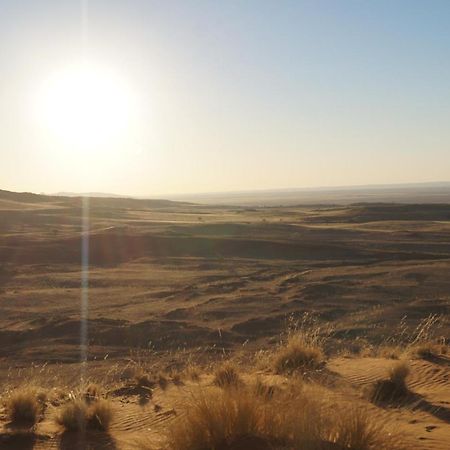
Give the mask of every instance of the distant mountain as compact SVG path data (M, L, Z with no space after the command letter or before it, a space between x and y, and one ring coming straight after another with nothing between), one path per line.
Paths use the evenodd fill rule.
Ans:
M116 208L145 208L176 207L191 204L191 203L160 199L140 199L128 197L124 197L116 196L110 197L105 194L99 196L92 194L55 195L38 194L26 192L15 192L4 190L0 190L0 201L21 204L19 203L28 204L32 203L53 204L65 207L80 207L82 197L88 195L90 199L90 203L92 207Z
M124 195L110 194L112 193L94 192L78 193L70 192L57 192L59 193L52 194L50 194L54 196L73 197L81 197L79 196L86 197L108 198L133 198L132 196Z
M263 190L205 193L166 196L166 198L179 201L187 201L204 204L247 206L273 206L342 204L363 203L367 202L372 203L450 203L450 182L431 182L429 183L416 183L373 185L302 188Z

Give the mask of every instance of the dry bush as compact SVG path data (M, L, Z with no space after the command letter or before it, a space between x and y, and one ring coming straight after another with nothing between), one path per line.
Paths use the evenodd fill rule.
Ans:
M279 449L319 450L328 449L379 450L393 450L399 448L398 445L382 426L372 422L369 416L350 407L326 408L321 400L319 391L293 390L287 393L277 393L269 400L256 394L250 388L240 388L226 391L215 388L197 391L185 404L186 414L182 414L171 426L164 449L175 450L195 450L210 449L231 450L256 448L260 450Z
M214 377L214 384L222 388L237 387L243 383L237 369L231 362L227 362L216 369Z
M95 429L105 431L108 429L113 417L113 411L110 402L104 399L100 399L89 404L85 401L81 399L73 399L64 405L59 413L56 417L56 422L68 431L75 431L87 429Z
M409 374L410 370L408 363L405 361L400 361L394 366L390 368L388 378L375 382L370 391L370 397L373 402L387 402L405 399L409 393L406 382L406 379Z
M275 357L274 363L274 367L277 373L291 373L298 370L312 369L316 369L322 366L324 362L324 355L321 344L303 332L298 332L288 337L287 343L280 347Z
M27 388L23 388L15 391L11 394L6 403L7 412L9 419L13 424L20 425L34 425L38 420L40 414L43 408L42 401L46 402L44 398L41 402L35 389Z

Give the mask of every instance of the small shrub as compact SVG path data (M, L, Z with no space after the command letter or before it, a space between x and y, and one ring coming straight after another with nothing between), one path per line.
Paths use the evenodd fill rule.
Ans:
M296 333L288 338L286 344L281 347L275 357L275 369L277 373L291 373L298 370L313 369L320 368L324 362L324 356L323 351L319 343L309 339L308 336L302 333Z
M39 415L42 410L42 405L39 401L36 391L27 388L13 392L7 401L6 407L9 419L13 424L22 425L33 425L38 421Z
M238 387L242 382L241 378L239 374L234 365L229 362L221 366L216 370L214 380L214 384L222 388L234 387Z

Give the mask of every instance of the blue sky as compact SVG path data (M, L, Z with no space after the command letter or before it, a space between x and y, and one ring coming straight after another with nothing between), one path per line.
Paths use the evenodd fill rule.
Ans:
M18 1L0 1L0 149L1 153L0 188L49 192L90 190L138 195L335 185L435 181L450 181L450 4L446 1L127 1L85 1L87 24L87 45L82 46L82 1ZM134 125L125 137L98 149L81 149L49 136L29 113L35 91L54 72L84 59L118 73L139 101L133 116Z

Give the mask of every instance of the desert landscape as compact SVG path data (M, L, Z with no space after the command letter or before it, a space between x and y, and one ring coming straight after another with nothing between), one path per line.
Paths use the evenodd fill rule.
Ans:
M0 450L448 450L450 446L450 61L450 1L260 0L125 0L1 0L0 5Z
M200 417L202 401L229 402L220 406L220 414L242 407L247 415L252 402L257 417L265 407L291 416L298 407L289 403L310 404L311 417L317 411L334 423L337 409L352 423L351 414L358 414L358 426L371 428L358 444L341 442L337 423L319 430L320 443L297 444L289 429L282 435L271 434L257 419L238 416L251 429L240 433L229 428L217 442L205 443L207 449L325 448L380 449L384 448L445 449L448 445L450 413L450 361L448 353L450 290L450 206L446 204L400 204L374 203L272 207L218 206L158 200L137 200L129 198L89 198L89 229L82 227L82 199L0 191L0 281L0 375L2 391L0 448L84 448L201 449L186 429L206 427L207 417ZM60 419L63 411L81 400L87 409L100 402L109 415L93 430ZM89 237L88 315L84 317L81 311L82 282L81 275L82 241ZM36 413L28 424L12 414L18 393L37 399ZM83 361L80 347L83 325L87 331L87 361ZM312 429L304 417L283 421L296 424Z

